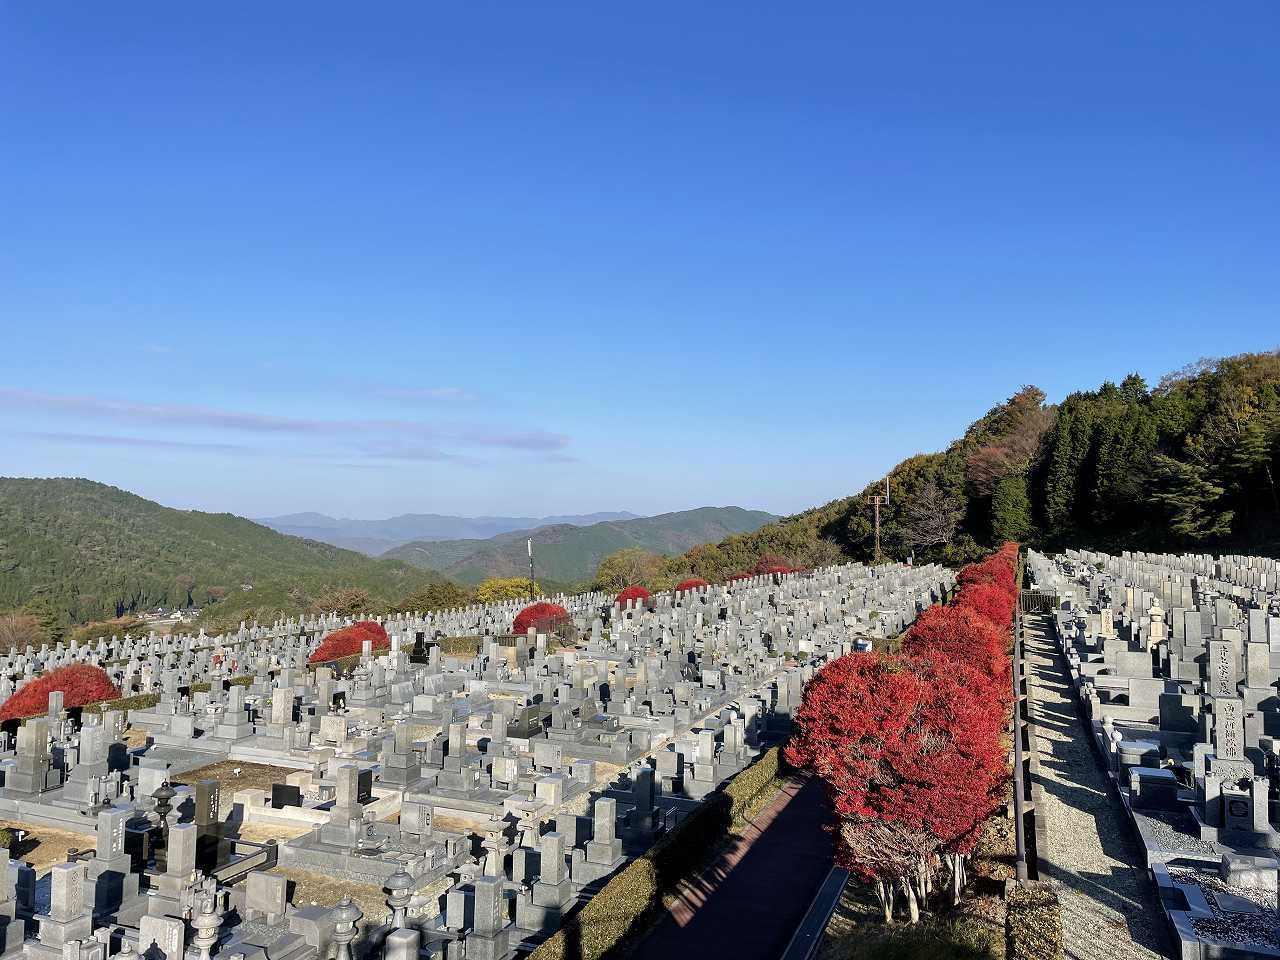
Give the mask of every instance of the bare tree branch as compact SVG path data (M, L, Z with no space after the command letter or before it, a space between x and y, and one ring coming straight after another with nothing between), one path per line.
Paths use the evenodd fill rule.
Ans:
M963 513L962 505L958 499L946 495L934 481L929 480L911 499L906 509L906 520L903 530L903 541L914 550L944 544L951 541Z

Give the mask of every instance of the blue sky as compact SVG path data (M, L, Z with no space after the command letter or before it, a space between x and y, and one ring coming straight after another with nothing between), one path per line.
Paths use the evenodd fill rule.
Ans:
M1280 3L1250 2L776 4L26 3L0 1L0 322L7 361L0 376L0 474L91 476L173 505L260 515L306 509L370 518L404 511L520 515L626 509L647 513L713 503L792 512L855 491L904 455L941 448L1000 398L1033 381L1054 399L1136 370L1151 380L1198 357L1280 346Z

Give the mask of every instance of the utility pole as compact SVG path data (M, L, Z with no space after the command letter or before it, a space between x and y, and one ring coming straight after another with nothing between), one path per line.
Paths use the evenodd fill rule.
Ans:
M882 503L887 506L889 502L889 479L886 475L883 495L873 495L875 540L874 553L874 564L879 564L881 560L880 537L880 508Z
M529 579L530 601L535 600L535 591L534 564L531 537L527 541L527 547L529 562Z

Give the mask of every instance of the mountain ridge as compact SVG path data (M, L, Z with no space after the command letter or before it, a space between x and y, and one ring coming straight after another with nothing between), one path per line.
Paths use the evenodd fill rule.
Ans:
M420 540L487 539L504 533L556 524L583 526L606 521L638 519L638 515L625 511L603 511L587 514L538 517L490 516L467 517L429 513L408 513L378 520L337 518L316 512L303 512L253 519L258 523L285 534L317 540L376 557L402 544Z
M673 554L724 535L749 532L777 518L770 513L731 506L705 507L622 521L608 521L585 526L560 524L504 533L491 538L442 541L416 541L396 547L382 556L429 569L462 583L476 583L488 577L524 576L529 572L525 538L534 538L535 574L560 582L581 582L591 577L604 557L620 549L635 548L661 554Z

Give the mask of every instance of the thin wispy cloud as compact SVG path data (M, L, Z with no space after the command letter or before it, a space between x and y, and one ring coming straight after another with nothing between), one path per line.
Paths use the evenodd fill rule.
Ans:
M380 396L394 399L407 400L468 400L474 398L474 394L460 387L440 386L432 387L379 387L374 390Z
M525 450L539 450L558 449L568 444L568 438L557 434L549 434L541 431L519 432L482 432L471 435L461 435L455 438L456 443L467 446L492 447Z
M389 441L391 442L372 443L364 445L361 452L368 458L379 459L423 461L442 461L459 459L456 454L451 454L437 447L427 444Z
M171 353L171 348L167 345L155 343L147 343L142 346L142 350L147 353L161 355Z
M345 419L309 418L181 404L153 404L86 395L58 394L12 388L0 388L0 407L85 419L101 419L132 424L188 429L228 430L249 433L313 437L327 436L360 440L379 435L443 450L450 446L521 450L562 450L571 442L565 434L539 430L506 430L484 425L393 419Z
M25 438L48 442L88 446L137 448L198 450L229 453L261 453L261 450L242 444L178 440L130 436L44 431L22 431L13 435Z
M100 418L156 424L266 432L321 433L342 431L345 425L340 421L313 420L177 404L148 404L83 395L55 394L11 388L0 388L0 406L94 418Z

